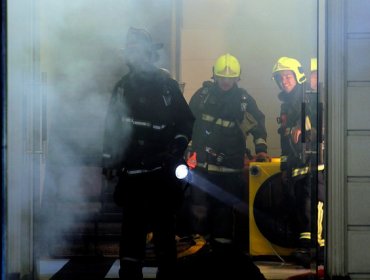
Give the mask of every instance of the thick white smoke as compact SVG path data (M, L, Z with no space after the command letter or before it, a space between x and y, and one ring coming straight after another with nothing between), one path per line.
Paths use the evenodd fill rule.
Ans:
M24 124L18 124L19 119L28 118L22 111L26 106L14 106L16 96L14 92L36 102L30 87L42 80L45 86L47 141L45 179L42 190L42 203L41 215L47 226L41 233L42 244L48 244L47 239L57 232L68 231L70 226L76 225L75 214L89 213L84 207L92 201L90 195L99 196L102 182L100 164L104 119L111 92L115 83L127 70L123 62L122 54L126 33L130 26L145 28L152 33L154 41L165 43L158 66L169 69L171 43L178 38L171 33L176 28L181 28L181 42L182 75L191 93L201 84L198 80L200 74L210 77L211 67L205 69L205 58L212 62L215 56L224 52L232 52L240 59L243 71L241 85L250 89L265 112L271 111L271 91L276 91L270 77L272 65L279 56L286 55L301 57L311 57L299 46L311 37L306 34L316 33L314 24L300 15L312 14L310 1L287 0L283 1L260 0L208 1L190 0L183 1L165 0L64 0L29 0L25 1L8 1L10 10L19 10L16 19L9 16L9 33L13 43L10 47L9 72L13 74L9 81L9 135ZM18 153L16 162L10 161L14 175L10 180L10 185L18 187L27 179L18 175L22 161L21 154L25 139L11 139L9 147ZM183 3L177 25L173 27L174 3ZM12 191L9 201L19 201L18 194L25 190ZM275 132L275 112L269 130ZM34 69L24 69L24 64L28 67L33 63L38 66ZM33 40L37 41L34 47L23 43ZM196 38L186 34L205 34ZM294 30L299 37L291 35ZM311 45L317 47L313 39Z
M45 180L42 197L41 224L42 241L49 239L49 253L68 254L68 248L64 248L63 238L81 229L82 221L92 220L100 208L100 191L105 182L101 174L101 157L105 115L112 90L115 84L127 71L122 54L126 33L130 26L144 28L151 32L156 42L156 38L152 31L164 25L170 26L170 0L154 1L125 1L103 0L51 1L40 1L40 23L41 71L45 73L47 84L47 154ZM168 53L162 50L160 63L167 60Z

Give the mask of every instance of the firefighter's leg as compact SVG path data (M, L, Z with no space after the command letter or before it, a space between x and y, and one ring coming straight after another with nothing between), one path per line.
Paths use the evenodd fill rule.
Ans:
M311 253L309 249L311 240L311 232L300 232L300 246L295 253L295 256L299 263L305 267L309 267L312 257ZM323 202L319 201L317 207L317 240L318 244L317 261L320 265L324 260L324 252L325 240L323 236L323 216L324 218L323 211Z
M319 199L318 206L318 242L319 248L318 261L319 265L324 263L324 259L325 239L324 237L325 233L325 229L324 227L325 223L324 218L325 220L324 213L324 204L326 200L325 193L325 175L323 171L318 173L318 201Z
M154 241L158 269L156 279L165 280L172 280L177 279L176 271L177 267L177 253L176 230L176 216L179 206L182 202L183 197L180 188L180 186L170 180L163 179L160 175L158 179L159 180L158 185L160 185L162 189L154 194L156 199L152 209L154 213L153 218L153 243Z
M143 279L142 266L145 255L147 236L147 222L146 211L142 205L135 198L134 200L125 202L122 208L122 219L120 245L120 268L119 273L120 279L128 279L139 280ZM131 192L131 197L135 197L136 193Z
M213 210L210 217L212 221L211 230L211 239L210 241L212 249L216 255L232 255L235 251L234 235L235 225L235 213L233 207L226 204L217 200L218 199L214 199L212 204Z
M249 193L248 180L244 179L245 175L244 174L232 185L239 186L237 190L235 190L235 196L240 199L239 202L234 205L234 228L233 230L234 234L233 239L236 245L241 251L245 252L249 252L249 242L250 238L249 233Z
M298 230L299 234L298 239L298 247L293 255L297 263L297 264L301 265L306 268L309 268L312 259L310 250L311 244L311 203L310 186L307 182L306 177L295 182L294 188L296 201L295 202L296 208L296 212L298 224Z
M208 208L209 210L208 199L208 194L203 191L196 186L192 186L190 197L190 205L191 225L191 234L199 234L205 237L209 232L209 213Z
M146 242L146 231L144 226L138 224L141 218L130 217L131 223L126 218L122 225L122 231L120 243L120 266L119 275L120 279L128 279L139 280L143 279L142 268L143 261L145 256Z
M177 252L177 246L175 236L175 215L171 215L162 213L161 217L157 220L153 235L153 242L154 242L158 268L157 275L156 279L167 280L171 280L176 279ZM171 211L170 209L167 211Z
M304 177L296 181L294 185L296 212L298 225L297 225L299 236L298 247L307 249L310 248L311 242L311 187L308 182L308 177Z
M122 279L139 280L143 280L142 265L141 261L137 259L132 259L127 257L123 257L119 259L121 260L120 261L119 278Z

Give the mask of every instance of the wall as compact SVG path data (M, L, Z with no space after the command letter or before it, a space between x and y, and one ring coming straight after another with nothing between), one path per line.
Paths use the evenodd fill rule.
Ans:
M327 9L328 15L327 46L328 106L328 162L327 166L328 184L328 242L327 246L328 264L326 268L329 275L334 276L348 276L352 279L370 279L370 220L368 202L370 198L370 170L369 166L370 156L370 93L370 2L366 0L329 0Z
M346 133L347 143L346 147L347 163L346 173L348 202L347 223L348 261L348 271L352 279L363 277L365 272L370 279L370 213L369 209L370 191L370 101L370 2L365 0L353 0L346 2L345 23L346 21L345 39L346 49L345 53L346 59L345 87Z
M8 196L5 198L6 204L6 263L5 272L22 276L32 270L34 264L33 245L34 232L33 223L34 207L39 201L39 188L43 153L41 139L40 104L42 88L39 76L35 73L39 70L38 34L37 7L38 1L25 0L20 6L14 1L9 1L7 8L8 13L7 22L8 32L7 43L7 80L3 80L7 82L7 111L2 113L7 113L6 145L2 147L6 154L6 183L4 193Z

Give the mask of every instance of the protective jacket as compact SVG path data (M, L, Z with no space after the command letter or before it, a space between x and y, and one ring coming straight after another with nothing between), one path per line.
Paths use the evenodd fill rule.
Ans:
M287 201L293 205L295 209L291 212L295 215L295 225L299 234L297 247L302 248L309 248L312 230L311 226L313 215L311 210L312 200L317 200L318 209L317 216L317 237L319 246L324 246L324 240L322 236L323 202L325 198L324 191L324 180L322 171L324 166L321 164L315 164L320 162L317 157L318 143L317 131L320 126L318 121L319 117L317 109L318 105L317 100L317 93L305 92L305 83L297 85L290 93L282 92L279 93L279 98L282 102L280 116L278 119L280 126L278 130L281 141L281 162L280 167L282 171L285 171L286 179L284 190L287 195ZM299 135L293 132L299 130ZM297 256L299 263L303 262ZM311 180L309 175L315 179ZM295 254L300 254L298 250Z
M108 169L149 170L160 168L163 163L163 156L173 153L180 158L191 138L192 129L194 118L179 88L178 83L162 70L153 66L142 72L133 70L126 75L116 84L110 101L106 118L103 153L103 167Z
M198 166L218 166L224 168L224 170L241 170L244 166L244 157L246 150L246 138L248 134L252 134L254 141L256 153L263 152L267 152L265 121L265 116L259 109L254 99L244 89L240 88L236 85L227 92L223 92L215 83L208 81L192 96L189 105L196 119L193 130L192 149L197 155Z
M278 122L280 125L278 132L280 134L281 146L281 170L284 171L284 170L288 171L287 176L294 177L307 174L310 161L315 162L313 156L317 154L317 129L318 125L317 102L317 94L309 93L305 93L305 84L298 84L291 93L281 92L279 94L279 98L282 102L281 106L280 115ZM299 130L300 132L295 138L293 132L295 130Z
M289 94L283 91L279 93L278 97L282 101L280 113L280 117L278 118L278 122L280 125L278 132L280 134L281 148L281 170L283 171L287 170L290 178L294 169L300 168L304 168L307 164L304 158L304 152L301 137L295 141L292 133L294 129L302 129L302 104L304 100L304 84L298 84Z

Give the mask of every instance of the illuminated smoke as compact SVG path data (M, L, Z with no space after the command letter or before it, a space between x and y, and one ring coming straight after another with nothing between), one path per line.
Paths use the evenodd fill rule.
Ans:
M248 215L249 209L248 204L239 197L237 197L225 191L215 184L209 181L198 174L191 171L191 179L192 187L195 187L199 189L228 206L232 207L239 212L243 214Z
M266 117L270 140L275 136L276 114L273 110L271 94L276 94L276 89L271 79L271 68L277 57L288 54L297 58L312 57L306 53L310 45L316 49L315 24L310 24L311 2L294 0L280 1L263 0L253 1L238 0L234 1L213 1L210 7L209 1L135 0L120 1L116 0L39 0L35 1L8 1L9 7L13 9L20 5L17 19L9 17L9 35L15 44L9 45L9 52L13 53L9 61L9 73L16 72L16 80L9 81L9 134L12 138L13 131L25 125L17 123L23 117L23 101L14 102L15 97L21 99L25 96L31 100L33 91L40 78L33 78L41 72L47 99L47 150L44 187L42 191L43 205L41 218L59 225L67 232L69 226L75 224L74 213L83 214L84 204L90 201L89 194L98 194L102 181L99 164L101 153L103 123L109 97L115 83L126 71L121 55L128 26L147 28L152 34L155 42L170 42L171 26L168 19L172 16L170 7L175 2L182 2L182 30L183 48L181 55L184 64L181 69L190 95L200 86L199 74L209 77L211 68L203 69L205 59L210 60L210 66L217 55L226 51L234 52L242 64L243 74L241 85L251 90L262 110L270 114ZM9 201L22 204L32 196L18 186L26 185L23 167L24 139L10 139L9 146L11 151L9 185L16 188L10 190ZM169 69L169 44L165 44L158 66ZM21 44L33 36L39 41L40 52L29 50L30 46ZM43 245L56 229L49 226L40 237ZM61 195L74 202L76 209L69 208L71 204L59 202ZM36 36L32 26L23 26L38 20ZM193 31L197 31L205 36L185 37ZM37 11L34 21L30 19L34 4ZM8 213L11 218L14 210L20 208L13 205ZM70 210L68 215L60 212L59 207ZM189 63L200 63L199 68L189 67ZM35 60L36 69L23 69L31 65ZM275 141L269 140L270 149Z

